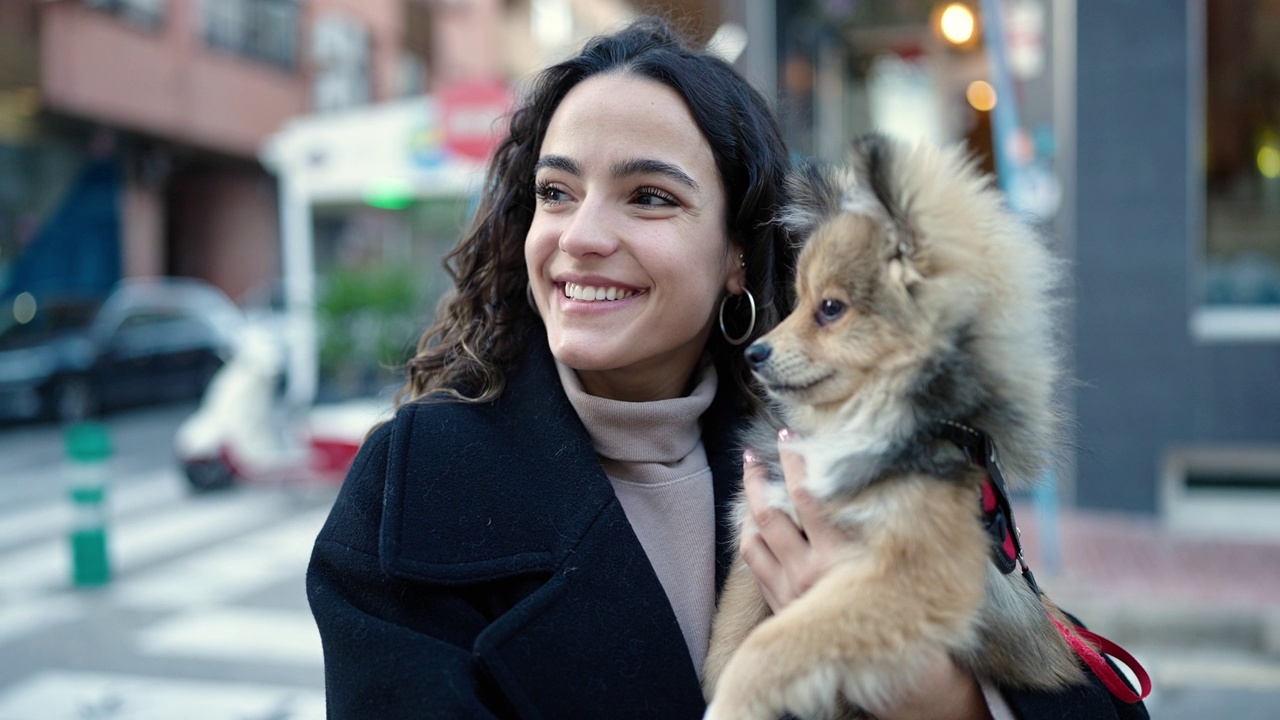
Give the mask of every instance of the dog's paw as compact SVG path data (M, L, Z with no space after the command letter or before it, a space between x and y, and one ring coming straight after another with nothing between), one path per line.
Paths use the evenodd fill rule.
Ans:
M735 668L730 665L704 717L725 720L774 720L786 714L808 719L821 720L846 717L839 710L846 705L840 694L840 676L836 667L827 665L776 674L777 665L758 668L759 672L744 673L742 664Z

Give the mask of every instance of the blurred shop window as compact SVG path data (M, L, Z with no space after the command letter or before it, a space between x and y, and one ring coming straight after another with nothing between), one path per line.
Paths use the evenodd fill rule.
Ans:
M231 52L240 56L266 62L290 70L296 68L300 10L300 0L204 0L202 8L203 37L209 47Z
M152 29L159 29L164 23L166 12L166 0L85 0L85 4L92 8L113 13L134 24Z
M1280 0L1241 0L1229 3L1204 1L1205 35L1205 230L1200 294L1202 313L1230 310L1215 317L1236 319L1234 326L1244 334L1260 332L1272 338L1280 338L1280 41ZM1262 323L1249 323L1249 312Z
M371 67L371 42L368 30L357 19L338 13L325 13L317 19L312 29L310 43L311 57L316 69L313 90L313 104L316 111L324 111L368 104L372 98Z

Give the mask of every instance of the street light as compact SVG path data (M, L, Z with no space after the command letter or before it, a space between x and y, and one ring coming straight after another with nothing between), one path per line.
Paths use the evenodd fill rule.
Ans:
M978 111L985 112L991 111L997 105L997 93L991 84L983 80L975 80L968 85L966 92L966 98L971 106Z
M957 47L966 47L970 45L976 36L976 20L972 9L963 3L953 2L941 7L940 12L936 12L936 25L944 40Z

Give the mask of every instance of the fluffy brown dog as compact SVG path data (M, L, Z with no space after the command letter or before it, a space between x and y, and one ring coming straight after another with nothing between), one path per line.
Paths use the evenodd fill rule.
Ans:
M1056 441L1059 416L1052 399L1058 370L1051 328L1051 295L1060 273L1039 239L1003 208L1001 196L958 147L942 149L871 136L856 143L852 167L841 170L803 167L791 181L792 204L780 218L805 243L798 264L796 311L745 351L778 416L760 424L746 442L770 467L775 504L793 513L782 482L775 436L783 425L799 435L792 447L806 459L806 487L849 540L842 556L810 590L772 616L749 569L740 561L730 574L715 622L704 677L709 719L772 720L786 711L804 717L827 717L891 704L943 650L974 676L1008 686L1049 689L1084 680L1080 664L1049 618L1060 611L1018 574L1003 575L992 562L992 540L983 528L979 498L984 474L941 429L960 425L985 433L999 449L1003 472L1013 485L1040 476ZM742 503L742 533L755 531Z

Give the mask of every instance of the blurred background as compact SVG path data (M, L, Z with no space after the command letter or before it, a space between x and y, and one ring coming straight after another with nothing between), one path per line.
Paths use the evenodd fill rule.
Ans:
M1041 227L1072 268L1061 325L1075 382L1062 389L1075 429L1058 471L1017 503L1029 555L1050 593L1096 628L1133 649L1157 681L1149 706L1160 717L1272 718L1280 698L1280 0L965 0L0 0L0 720L59 718L323 718L319 645L301 587L307 554L360 438L390 407L405 362L448 280L439 265L474 210L484 162L531 73L640 13L661 13L734 64L777 106L793 154L838 159L853 136L872 130L968 145L1029 221Z

